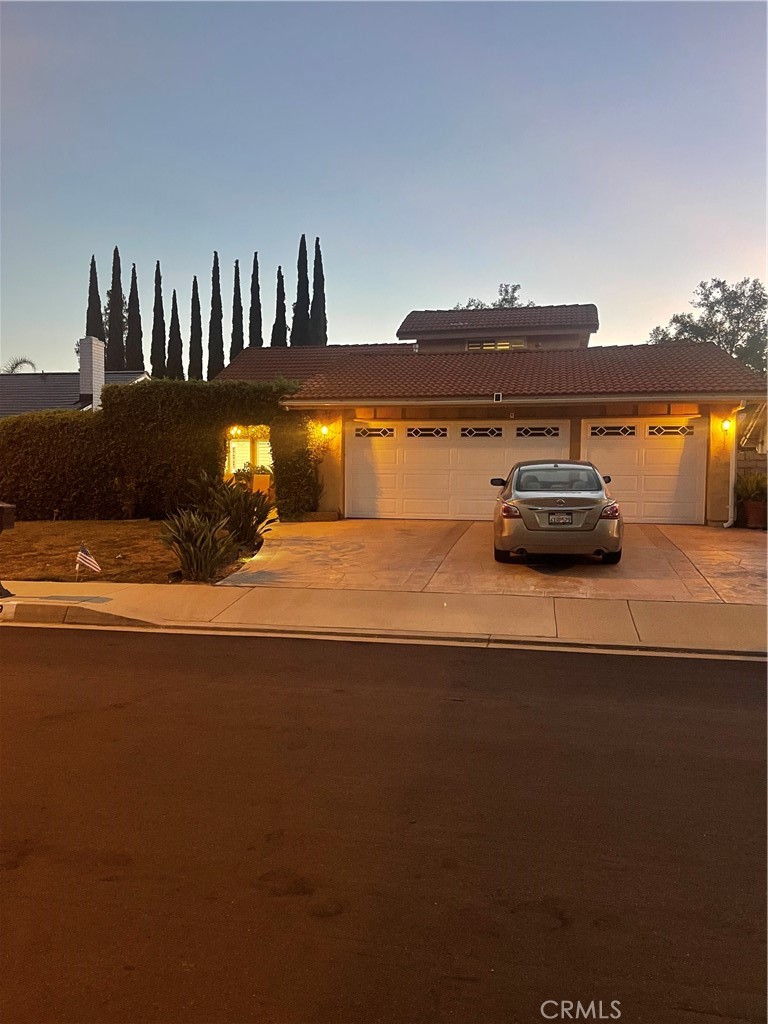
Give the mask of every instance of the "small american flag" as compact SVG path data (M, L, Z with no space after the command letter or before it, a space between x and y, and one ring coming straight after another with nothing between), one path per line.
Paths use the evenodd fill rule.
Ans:
M76 558L76 571L82 565L94 572L101 572L101 568L88 549L84 544L81 545Z

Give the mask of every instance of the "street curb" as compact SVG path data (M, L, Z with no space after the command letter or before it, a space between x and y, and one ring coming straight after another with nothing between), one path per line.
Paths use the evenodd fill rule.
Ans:
M153 627L155 624L145 620L136 619L78 604L48 604L6 601L0 605L0 610L9 614L0 616L0 622L15 622L31 624L116 626Z
M293 627L210 622L162 623L138 619L99 610L79 604L12 603L5 603L5 611L13 608L14 614L6 617L0 616L0 624L6 623L112 627L117 626L173 633L192 630L217 635L229 634L312 639L365 640L461 645L501 649L562 647L583 652L602 651L629 654L655 654L736 657L765 660L768 656L766 650L749 650L677 647L581 641L557 637L531 637L490 634L470 634L378 629L349 629L341 627Z

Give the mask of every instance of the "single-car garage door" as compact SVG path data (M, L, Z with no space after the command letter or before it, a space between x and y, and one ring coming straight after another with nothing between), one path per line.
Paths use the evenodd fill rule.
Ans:
M567 459L569 454L569 421L507 421L352 422L346 426L346 516L351 518L490 519L496 495L489 481L492 476L505 476L515 462L527 459L546 458Z
M705 417L672 419L666 418L617 418L585 421L582 426L582 458L593 462L602 473L612 476L609 492L621 505L625 520L629 522L702 524L705 520L706 462L708 425Z

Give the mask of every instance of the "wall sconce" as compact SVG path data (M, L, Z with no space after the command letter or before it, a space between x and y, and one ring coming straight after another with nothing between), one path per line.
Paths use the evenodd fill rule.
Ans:
M329 429L327 425L322 425L321 428L321 433L323 436L327 436L329 431Z
M731 429L732 421L727 418L722 421L722 429L725 434Z

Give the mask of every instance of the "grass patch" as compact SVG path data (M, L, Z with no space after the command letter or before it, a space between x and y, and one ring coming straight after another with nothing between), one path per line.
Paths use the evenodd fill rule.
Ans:
M146 520L114 521L101 520L18 522L13 529L0 534L0 580L71 582L76 581L75 560L80 544L84 542L102 569L102 573L80 572L80 580L126 583L168 583L168 574L179 568L175 556L160 542L161 522Z

